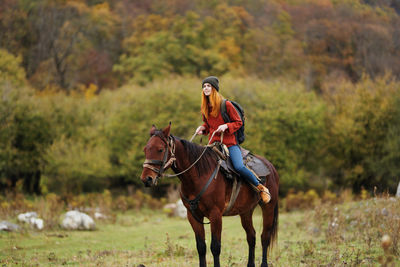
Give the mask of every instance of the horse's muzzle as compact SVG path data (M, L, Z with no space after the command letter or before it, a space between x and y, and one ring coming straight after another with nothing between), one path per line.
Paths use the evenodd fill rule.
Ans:
M152 177L148 176L144 182L145 187L150 187L154 184L153 179Z

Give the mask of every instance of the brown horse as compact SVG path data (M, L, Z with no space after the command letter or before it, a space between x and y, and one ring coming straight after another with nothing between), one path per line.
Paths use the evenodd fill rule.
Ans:
M181 196L184 204L188 210L187 216L195 234L200 267L206 266L206 252L205 233L203 219L207 217L211 225L211 249L214 259L214 266L220 266L219 258L221 247L222 216L228 205L232 190L232 181L226 179L219 169L218 158L215 152L208 147L198 145L174 136L170 135L170 125L162 130L157 130L154 125L150 131L150 137L144 149L146 158L141 178L146 186L152 186L157 184L158 179L164 176L163 172L170 167L174 171L181 181ZM272 200L267 204L261 204L259 196L249 184L244 183L234 204L227 216L240 215L242 226L246 232L249 249L247 266L256 266L254 261L255 255L256 233L253 226L252 215L257 203L261 206L263 218L263 230L261 235L262 249L262 267L268 266L267 259L270 244L277 239L278 221L278 199L279 177L273 165L264 158L259 157L271 171L266 180L266 185L270 191Z

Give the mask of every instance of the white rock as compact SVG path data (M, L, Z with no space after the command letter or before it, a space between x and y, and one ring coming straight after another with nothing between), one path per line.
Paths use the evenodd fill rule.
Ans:
M77 220L70 216L66 216L63 221L61 226L66 229L74 230L79 228L80 223L81 222Z
M396 197L400 198L400 181L397 188Z
M20 222L26 223L30 225L34 228L40 230L42 230L44 227L44 223L42 219L38 218L38 216L36 212L29 212L21 214L20 213L17 217L17 220Z
M62 222L61 226L66 229L71 230L94 230L95 228L95 224L93 219L88 215L84 213L78 211L72 210L74 211L68 211L65 215L65 217Z
M31 218L37 218L38 216L36 212L28 212L20 214L17 217L18 221L20 222L29 223Z
M5 221L1 221L0 224L0 231L16 231L20 230L20 227L18 225Z
M29 224L35 228L39 230L42 230L44 227L44 223L42 219L38 218L30 218Z
M174 211L174 216L177 216L183 218L187 218L187 210L183 203L181 199L176 202L176 207Z

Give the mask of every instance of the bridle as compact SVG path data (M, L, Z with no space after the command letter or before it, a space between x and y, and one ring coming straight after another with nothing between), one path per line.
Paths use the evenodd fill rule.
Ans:
M163 156L163 160L146 159L143 164L143 167L149 169L153 171L157 174L155 183L157 184L158 180L162 177L175 177L180 175L186 172L190 169L201 159L208 147L212 147L217 144L210 144L213 137L216 132L214 132L211 137L209 143L205 146L203 151L197 160L192 163L187 169L178 173L170 175L171 174L164 174L164 171L170 167L174 164L176 160L175 153L175 140L170 134L166 139L156 134L152 135L152 137L158 136L165 144L165 151ZM169 151L172 155L168 161L168 157ZM159 169L155 168L153 165L161 166ZM221 140L223 140L223 132L222 136ZM196 134L190 139L192 140Z
M156 183L157 183L159 178L163 176L168 176L164 174L164 171L170 167L176 160L175 153L175 144L174 139L172 136L168 136L167 139L161 138L163 137L156 135L151 136L153 137L157 136L158 137L165 143L165 147L164 151L163 160L147 159L144 162L142 167L147 168L157 173L156 179ZM161 166L158 169L152 165ZM168 155L170 152L171 156L169 160L168 159Z

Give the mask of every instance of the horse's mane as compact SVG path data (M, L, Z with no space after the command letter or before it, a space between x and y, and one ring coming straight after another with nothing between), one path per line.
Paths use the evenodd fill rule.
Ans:
M203 155L200 159L194 166L194 167L197 171L199 176L203 175L208 173L210 169L214 168L218 160L216 153L212 151L211 147L207 147L206 150ZM199 159L205 148L206 147L191 142L174 136L174 138L182 143L188 156L190 163L192 163Z

